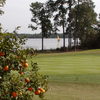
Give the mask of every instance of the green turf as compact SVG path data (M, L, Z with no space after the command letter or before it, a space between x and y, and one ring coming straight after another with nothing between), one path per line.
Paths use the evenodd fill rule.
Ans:
M80 82L83 83L100 83L100 50L91 50L89 51L74 52L66 53L59 53L43 54L39 54L35 57L33 59L34 62L37 62L40 69L40 72L43 72L41 73L49 75L49 81L65 82L80 83Z
M100 100L100 95L99 97L100 91L100 55L100 51L99 49L97 50L92 50L76 52L62 53L55 53L43 54L39 54L35 57L33 59L34 62L37 62L40 69L40 72L43 74L49 75L49 90L47 93L46 97L47 99L45 100ZM38 100L37 98L36 100Z

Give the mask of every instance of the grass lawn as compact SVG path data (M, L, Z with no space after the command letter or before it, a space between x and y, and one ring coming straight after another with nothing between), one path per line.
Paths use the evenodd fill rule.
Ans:
M40 72L43 74L49 75L49 89L47 93L46 94L46 100L100 100L100 50L90 50L86 51L75 52L63 53L55 53L43 54L39 54L35 57L33 59L34 62L37 62L40 69ZM39 99L34 99L37 100Z

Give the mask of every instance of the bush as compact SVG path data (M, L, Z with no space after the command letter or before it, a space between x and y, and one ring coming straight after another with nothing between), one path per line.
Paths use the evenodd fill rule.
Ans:
M34 95L38 95L39 97L43 98L43 94L47 91L47 76L43 75L41 75L38 71L39 67L38 69L37 63L33 63L33 61L31 61L31 64L28 64L27 58L29 54L33 56L34 52L28 49L27 50L23 50L21 47L21 45L25 43L25 39L21 38L18 37L17 34L6 33L4 34L0 33L0 100L33 100L34 96Z

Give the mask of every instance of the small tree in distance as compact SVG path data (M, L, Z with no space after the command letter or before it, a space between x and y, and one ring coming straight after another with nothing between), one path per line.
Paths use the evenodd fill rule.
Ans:
M52 25L50 20L51 16L51 13L48 12L48 10L43 3L37 2L33 3L31 3L31 4L30 8L31 6L30 10L32 13L32 17L31 21L36 25L32 25L28 26L30 27L34 30L38 29L39 26L37 25L41 25L40 26L42 37L42 49L43 51L44 37L46 37L50 34L51 34L52 29Z

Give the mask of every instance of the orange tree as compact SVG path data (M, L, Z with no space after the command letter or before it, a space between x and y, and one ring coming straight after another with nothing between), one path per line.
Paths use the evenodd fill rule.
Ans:
M34 53L27 49L28 50L25 50L21 49L21 45L24 44L25 40L20 38L19 38L17 34L5 33L0 33L0 100L32 100L34 99L34 95L37 95L42 98L44 93L47 91L47 76L43 75L42 75L38 72L38 68L37 63L33 63L33 61L31 61L31 64L28 64L27 59L27 55L31 53L31 54Z

